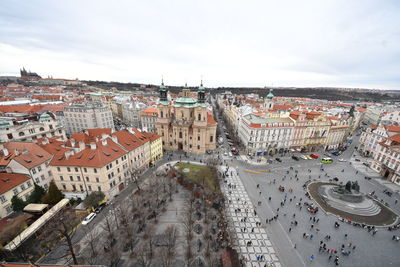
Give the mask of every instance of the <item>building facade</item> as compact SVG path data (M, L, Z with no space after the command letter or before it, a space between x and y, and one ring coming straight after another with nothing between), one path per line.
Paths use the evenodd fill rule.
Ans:
M49 165L52 155L46 151L37 144L28 142L10 142L3 144L2 157L2 161L8 162L5 168L6 172L11 173L24 174L30 177L31 181L47 189L50 183L53 178L52 173L48 165Z
M86 129L105 128L110 128L114 129L114 124L113 119L112 112L109 107L101 102L81 102L79 103L75 103L65 108L64 114L66 126L66 132L69 134L80 132Z
M59 121L55 118L54 114L50 113L44 113L32 117L22 118L18 120L15 119L11 120L0 120L0 142L17 141L34 141L40 138L52 138L50 137L60 136L64 139L66 138L66 134L63 127Z
M214 150L216 147L216 132L217 124L214 119L208 105L205 100L205 93L202 87L199 88L198 99L190 98L190 90L184 89L183 93L183 97L177 98L174 102L168 101L167 95L167 91L162 84L160 91L160 100L158 105L157 134L161 136L163 141L163 147L168 150L179 150L196 154L202 154L209 150Z
M291 138L294 127L294 120L289 117L285 118L274 118L260 117L253 114L249 114L244 116L238 132L239 138L246 148L246 152L251 155L270 155L287 151L291 146Z
M13 211L11 203L12 196L17 196L24 201L26 201L32 192L34 188L33 184L29 176L23 174L5 173L0 173L0 218L3 218L11 214Z
M145 108L147 109L142 110L140 114L141 124L142 130L147 132L156 133L156 124L158 116L158 112L157 108Z

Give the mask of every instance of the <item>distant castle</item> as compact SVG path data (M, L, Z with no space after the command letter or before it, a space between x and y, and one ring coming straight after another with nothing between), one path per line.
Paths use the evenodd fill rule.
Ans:
M24 67L21 70L20 68L20 73L21 77L37 78L41 78L42 77L37 74L37 73L29 71L26 71Z

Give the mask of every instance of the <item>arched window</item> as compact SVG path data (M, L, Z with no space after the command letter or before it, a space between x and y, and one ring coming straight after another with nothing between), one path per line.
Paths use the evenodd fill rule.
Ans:
M25 135L24 132L19 132L19 136L24 136Z
M45 128L41 127L40 126L39 131L44 131L44 129Z
M160 112L161 118L163 118L163 111Z
M200 122L201 118L201 114L198 114L198 119Z

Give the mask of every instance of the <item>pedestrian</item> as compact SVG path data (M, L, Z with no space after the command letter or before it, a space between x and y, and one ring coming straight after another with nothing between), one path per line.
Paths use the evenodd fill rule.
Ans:
M294 249L298 248L297 247L296 243L295 245L294 243Z
M347 234L345 234L344 237L347 238Z
M314 255L311 255L310 258L311 263L314 259L315 258Z
M289 228L289 234L291 232L292 228Z
M312 240L313 236L313 234L310 235L310 240Z

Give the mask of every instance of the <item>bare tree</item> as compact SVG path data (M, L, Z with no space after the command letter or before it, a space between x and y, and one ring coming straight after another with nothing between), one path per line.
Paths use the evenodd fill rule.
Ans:
M132 166L130 170L129 169L130 180L134 182L136 185L139 192L141 191L141 189L139 185L139 177L141 173L141 170L139 168Z
M99 231L95 228L86 228L85 233L84 248L85 250L85 247L87 252L81 253L83 254L83 258L91 265L95 265L97 260L100 253L100 250L98 246L99 242Z
M75 234L77 225L80 221L79 219L73 211L67 209L63 209L56 215L52 219L47 225L47 230L50 236L54 233L59 237L61 236L65 241L67 247L68 253L62 257L70 257L75 265L78 265L78 262L76 252L75 253L73 238Z
M190 198L185 200L183 213L182 216L182 223L184 227L185 231L186 251L186 259L189 266L189 264L193 256L192 253L192 242L194 223L193 213L194 211L194 198Z
M176 254L176 247L177 239L179 235L179 233L178 229L174 226L168 226L166 230L164 232L165 241L165 245L161 248L160 254L163 267L171 267Z

